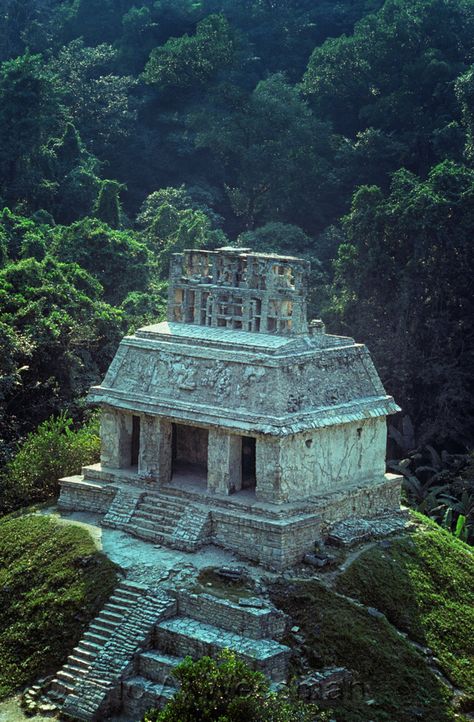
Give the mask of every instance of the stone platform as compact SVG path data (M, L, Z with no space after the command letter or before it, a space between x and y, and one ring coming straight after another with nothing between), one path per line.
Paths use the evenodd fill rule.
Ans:
M228 496L219 496L208 491L202 479L179 476L169 484L161 487L145 481L133 470L112 470L95 465L83 468L83 475L62 479L59 507L64 510L86 511L103 514L102 525L124 530L133 535L151 542L191 552L206 544L213 544L277 570L286 568L298 562L319 543L327 537L329 527L338 522L356 518L375 518L399 508L401 477L389 473L376 482L357 483L298 502L274 504L257 500L251 491L244 491Z

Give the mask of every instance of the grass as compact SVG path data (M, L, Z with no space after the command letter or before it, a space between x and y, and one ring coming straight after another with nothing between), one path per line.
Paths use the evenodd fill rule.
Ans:
M339 722L412 722L419 720L438 722L464 719L462 714L455 716L451 691L430 669L423 655L396 630L405 631L410 638L432 649L446 675L467 694L462 710L471 710L469 696L474 680L473 656L474 632L473 622L474 562L471 550L435 525L429 523L419 527L418 531L397 540L386 540L364 551L338 579L334 590L324 586L315 579L277 583L272 590L272 598L276 604L291 615L304 637L302 652L314 669L334 665L346 667L355 673L363 690L363 695L350 695L331 703L334 718ZM388 619L375 617L340 594L345 594L385 613Z
M410 638L432 649L444 673L453 684L474 697L474 554L472 549L420 515L415 516L424 522L414 534L370 548L358 558L338 580L336 589L384 612L388 619L396 628L407 633Z
M0 700L37 678L56 671L79 640L84 629L109 597L117 581L116 566L97 551L91 538L85 530L73 525L62 525L48 517L36 515L5 517L0 524Z

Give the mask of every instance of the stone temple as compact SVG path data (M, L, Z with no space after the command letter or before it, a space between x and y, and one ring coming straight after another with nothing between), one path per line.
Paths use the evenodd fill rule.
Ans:
M301 259L253 252L249 249L228 247L215 250L189 250L174 255L171 262L167 321L146 327L123 339L102 384L90 390L90 401L101 406L101 463L84 468L82 476L61 479L61 508L103 513L103 523L160 544L193 552L204 544L214 544L275 569L283 569L298 561L339 522L358 518L370 519L399 510L401 478L385 473L386 416L399 410L393 399L386 394L366 347L350 338L327 334L322 321L307 321L306 298L309 264Z

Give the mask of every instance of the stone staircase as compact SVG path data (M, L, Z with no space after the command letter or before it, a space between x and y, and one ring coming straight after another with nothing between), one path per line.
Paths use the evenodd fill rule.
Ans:
M131 534L147 541L191 552L196 550L208 541L210 534L210 515L208 511L196 505L190 504L188 500L171 497L163 494L144 493L140 498L130 518L121 528Z
M102 610L89 626L79 643L68 657L65 663L51 683L48 692L37 702L46 704L54 703L59 710L63 705L67 697L73 693L75 687L86 675L91 666L114 632L119 627L130 610L140 599L143 593L143 587L132 582L123 581L118 586Z
M178 604L178 616L161 621L157 624L153 641L153 648L137 655L135 662L135 674L123 683L122 711L125 718L138 719L150 708L162 708L177 691L177 682L172 673L173 669L186 655L198 660L202 656L216 657L225 649L230 649L253 668L261 671L275 683L286 681L291 650L277 641L285 633L288 623L287 616L255 599L255 606L245 606L206 594L195 594L183 592L176 593Z

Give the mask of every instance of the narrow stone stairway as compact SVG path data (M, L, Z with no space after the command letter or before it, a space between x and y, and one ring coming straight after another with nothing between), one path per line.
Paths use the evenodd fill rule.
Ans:
M98 615L91 623L79 643L68 657L65 664L57 673L50 685L48 691L37 699L37 705L55 706L58 711L62 708L68 696L73 694L75 688L86 676L93 663L112 635L122 623L132 607L138 602L143 594L143 587L125 580L118 585L113 594Z
M169 545L172 540L173 533L178 525L180 519L186 510L186 503L181 500L171 500L161 495L146 494L139 502L135 511L130 521L126 526L127 531L143 539L158 543L168 542Z
M207 541L208 535L207 530L210 523L209 512L189 503L189 500L171 497L164 494L157 494L147 493L141 497L129 521L121 527L129 533L147 541L187 551L195 551Z

